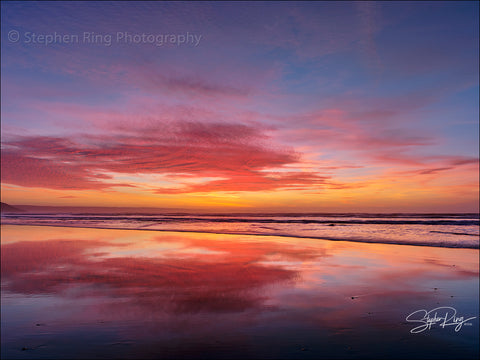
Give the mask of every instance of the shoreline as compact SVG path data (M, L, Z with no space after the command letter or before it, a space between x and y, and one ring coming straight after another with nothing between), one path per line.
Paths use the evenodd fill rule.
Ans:
M135 230L140 231L163 232L194 233L207 234L230 235L262 236L275 237L288 237L293 238L332 241L336 242L339 241L357 243L378 244L391 245L425 247L439 248L460 249L465 249L480 250L480 245L474 246L454 246L454 244L446 244L424 243L409 241L402 242L385 240L380 240L376 241L367 239L351 239L328 237L323 237L307 236L287 234L278 234L243 232L212 231L204 230L192 230L170 229L159 229L137 228L107 227L81 225L83 226L73 225L44 224L20 223L13 224L11 223L3 223L2 221L1 226L38 226L55 227L76 228L122 230Z

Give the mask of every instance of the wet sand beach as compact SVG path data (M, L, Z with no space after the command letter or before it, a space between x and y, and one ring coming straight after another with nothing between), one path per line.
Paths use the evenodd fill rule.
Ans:
M1 356L6 359L143 358L411 358L475 359L479 354L479 281L479 250L403 245L374 244L287 237L49 227L2 225L1 241L2 309Z

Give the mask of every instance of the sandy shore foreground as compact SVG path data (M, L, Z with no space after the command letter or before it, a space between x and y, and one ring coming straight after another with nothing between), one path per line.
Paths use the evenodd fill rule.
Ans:
M476 359L479 354L479 250L437 248L259 236L46 227L6 225L1 231L2 318L1 356L5 358L354 358Z

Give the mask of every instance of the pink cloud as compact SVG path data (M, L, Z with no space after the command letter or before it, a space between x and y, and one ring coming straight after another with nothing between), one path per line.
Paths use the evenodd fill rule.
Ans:
M198 76L166 76L163 71L161 72L151 69L143 69L143 67L141 72L130 70L127 81L140 87L144 90L150 92L159 93L157 92L179 93L195 97L215 97L218 101L218 97L225 98L241 98L246 97L251 93L251 89L244 87L240 87L223 82L216 81L210 78L202 78Z
M393 171L391 172L398 175L409 176L420 176L439 175L445 172L457 170L461 170L473 173L478 171L478 169L480 158L456 156L432 156L428 158L428 163L420 164L423 167L418 167L414 169ZM475 177L469 177L474 181ZM478 180L478 173L476 177Z
M227 179L214 181L204 184L191 185L180 192L231 191L257 191L291 187L298 188L323 184L328 178L316 174L295 171L273 172L268 170L273 168L277 169L300 161L300 155L288 148L276 146L268 141L268 137L263 134L260 128L240 124L183 122L170 123L166 128L137 129L129 133L104 136L85 135L81 139L46 137L19 137L3 144L8 150L2 152L2 182L27 186L33 186L60 189L101 189L122 184L113 184L102 181L112 179L104 172L114 172L122 174L175 174L181 179L183 174L188 178L192 176L222 177ZM158 192L169 193L181 191L168 189L157 189Z
M56 160L46 159L31 157L20 152L2 151L1 158L1 179L2 183L7 183L30 187L41 187L55 189L68 189L72 190L89 189L103 189L110 186L92 178L100 176L91 174L88 170L78 165L63 164ZM106 178L103 174L100 178Z
M224 191L265 191L279 189L293 189L297 190L312 189L322 187L329 182L330 177L317 175L313 173L299 172L289 172L281 173L248 171L241 173L232 173L228 179L211 181L206 183L188 186L188 185L181 188L175 189L168 188L164 189L160 188L155 192L163 194L205 192Z

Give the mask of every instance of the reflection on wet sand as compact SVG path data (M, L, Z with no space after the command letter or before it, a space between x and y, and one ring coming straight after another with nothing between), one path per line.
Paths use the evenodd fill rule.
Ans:
M436 329L424 334L410 334L411 325L404 320L412 311L446 305L455 307L464 316L478 316L478 250L369 244L255 236L182 233L162 233L122 230L74 229L19 226L4 226L2 230L2 358L22 358L27 350L30 357L68 358L103 357L107 358L258 357L288 358L295 357L421 357L425 355L448 358L461 351L467 358L478 356L478 317L472 327L464 327L459 334L450 329Z

